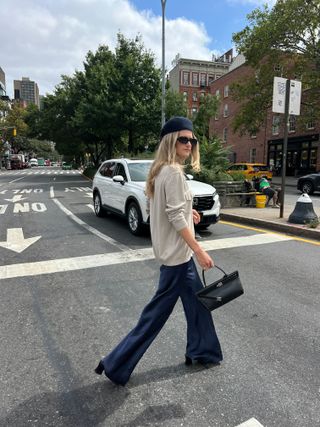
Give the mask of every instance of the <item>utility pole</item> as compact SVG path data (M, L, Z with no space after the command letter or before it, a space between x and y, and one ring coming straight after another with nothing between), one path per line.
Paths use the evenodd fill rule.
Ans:
M285 193L286 169L287 157L288 135L289 119L289 110L290 88L290 79L287 79L286 82L285 104L284 121L284 138L283 142L282 163L282 181L281 185L282 191L281 189L280 206L280 218L283 218L284 205Z
M166 0L161 0L162 10L162 83L161 114L161 125L163 126L165 123L165 12Z

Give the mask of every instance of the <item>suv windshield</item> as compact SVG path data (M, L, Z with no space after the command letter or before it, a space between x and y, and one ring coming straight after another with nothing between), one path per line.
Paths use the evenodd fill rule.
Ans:
M144 162L142 163L129 163L128 166L129 171L131 179L131 181L138 182L144 182L147 180L147 176L152 163Z

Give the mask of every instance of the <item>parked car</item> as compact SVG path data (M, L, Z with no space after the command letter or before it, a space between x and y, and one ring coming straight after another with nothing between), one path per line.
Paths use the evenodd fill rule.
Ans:
M252 180L253 178L265 176L270 180L272 180L273 173L267 165L262 163L234 163L234 164L230 166L227 170L228 173L232 175L234 173L243 173L245 179L247 179Z
M63 162L62 165L62 170L70 170L72 169L72 165L66 162Z
M107 211L114 213L126 218L130 232L135 235L140 235L145 225L149 224L149 216L147 212L147 200L144 190L147 177L152 161L148 160L112 159L102 163L95 175L93 181L93 200L95 213L99 218ZM192 178L189 174L186 178L193 195L193 200L194 208L200 213L201 221L197 227L201 229L206 228L211 224L216 223L219 219L221 204L215 188L210 185L191 179Z
M38 160L35 158L31 158L29 161L30 167L37 166L38 166Z
M313 194L315 190L316 191L320 191L320 172L316 172L318 173L313 173L300 177L297 182L297 189L304 193L311 194Z

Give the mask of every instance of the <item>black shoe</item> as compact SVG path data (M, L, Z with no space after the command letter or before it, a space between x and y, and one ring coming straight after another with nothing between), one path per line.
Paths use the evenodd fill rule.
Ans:
M96 374L101 375L102 375L102 374L104 371L104 366L102 361L100 361L98 365L95 369L96 370L94 370Z
M185 365L189 366L195 364L201 365L202 366L207 369L211 368L211 367L220 365L220 362L206 362L200 359L194 359L194 360L187 356L185 356Z

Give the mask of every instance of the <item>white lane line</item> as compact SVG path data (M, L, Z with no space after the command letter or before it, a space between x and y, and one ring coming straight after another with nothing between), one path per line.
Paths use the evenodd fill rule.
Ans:
M254 418L252 418L236 426L237 427L263 427L263 425L258 421Z
M43 274L48 274L100 267L104 266L143 261L154 259L152 248L145 248L137 250L129 250L125 252L108 253L79 257L41 261L37 262L16 264L0 266L0 280L18 277L31 276L35 276ZM241 238L228 239L223 239L207 242L208 247L210 242L210 250L219 250L225 248L230 248L230 241L233 240L233 247L239 247L244 246L239 239L247 240L246 236ZM282 236L274 235L272 241L266 242L264 235L258 235L255 240L247 241L247 246L260 244L281 242L289 239L283 239Z
M58 200L54 198L52 199L61 210L69 217L78 224L85 228L88 231L107 242L122 251L126 251L130 252L133 250L127 246L120 243L110 237L107 236L89 225L76 216L64 206L63 207L62 203Z
M148 248L140 250L132 251L126 253L122 252L101 254L79 257L42 261L31 263L25 263L2 266L0 268L0 280L19 277L32 276L37 276L43 274L48 274L86 269L119 264L123 264L131 262L144 261L148 259L152 259L154 256L151 248Z
M18 178L11 181L8 183L10 184L20 180L24 178L25 177L20 177L22 178Z
M217 240L210 240L201 242L201 247L206 250L211 250L224 249L238 247L263 244L279 242L283 241L294 240L294 238L289 236L277 234L254 234L254 235L238 237L221 239Z
M53 186L50 186L50 198L54 198L54 190Z

